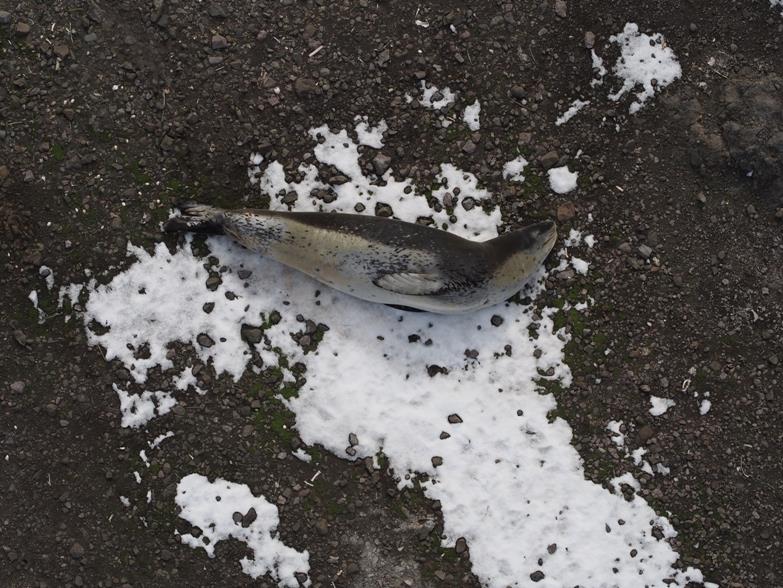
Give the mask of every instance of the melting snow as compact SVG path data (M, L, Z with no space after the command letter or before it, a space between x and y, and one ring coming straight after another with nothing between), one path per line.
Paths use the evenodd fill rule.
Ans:
M711 407L711 401L707 399L703 399L700 404L699 407L699 411L702 416L707 414L709 411Z
M578 172L571 172L566 165L561 167L553 168L548 171L548 174L551 188L555 193L562 194L572 191L577 187Z
M274 534L279 524L278 508L261 497L254 496L247 485L229 482L219 478L212 483L204 475L190 474L182 479L177 486L176 504L181 508L180 517L202 530L198 537L191 534L181 535L182 542L194 548L202 547L210 557L214 557L215 545L220 541L231 538L244 542L253 553L253 558L244 557L240 562L244 572L254 578L270 573L282 587L295 588L300 585L295 574L309 572L309 555L307 551L300 552L286 545ZM237 512L242 514L244 519L253 519L249 524L243 525L243 521L236 522L232 516ZM309 578L303 585L310 586ZM250 511L255 513L254 519Z
M577 99L572 102L572 106L555 121L555 125L559 126L567 122L573 118L581 109L590 104L590 101L584 101Z
M519 156L509 161L504 164L502 174L504 179L514 182L522 183L525 179L523 173L524 169L528 165L528 161L522 156Z
M653 416L658 416L662 415L667 412L668 409L676 405L675 401L671 399L659 397L652 395L650 397L651 407L648 412Z
M286 405L294 413L297 430L304 443L319 444L343 458L350 432L357 436L354 458L375 457L382 451L404 487L419 475L426 496L441 501L446 546L464 536L470 547L473 570L488 588L524 585L535 570L546 574L539 586L592 585L662 585L669 578L677 585L702 580L699 570L676 571L678 556L666 540L656 540L652 527L660 527L668 539L676 533L639 495L629 501L585 479L580 456L571 445L571 429L563 419L548 417L556 407L554 396L542 393L538 380L558 380L567 387L572 378L562 356L568 335L555 329L550 308L538 314L533 307L509 303L469 315L433 317L425 313L406 313L354 299L324 287L304 275L243 249L222 236L208 238L210 253L228 268L215 291L206 289L207 271L189 244L172 253L160 242L151 253L129 245L128 253L137 261L105 286L91 285L83 321L100 323L109 330L101 336L88 330L88 342L105 347L107 359L120 359L137 383L144 383L152 366L173 372L166 350L172 341L191 344L203 362L238 379L254 357L239 331L242 324L262 325L274 310L280 313L280 322L266 328L264 341L255 348L267 366L278 365L280 354L292 362L301 361L307 368L307 384ZM251 178L278 209L285 207L278 190L288 187L297 193L296 210L354 210L357 204L391 203L396 216L412 222L424 215L460 234L479 240L495 237L501 220L496 207L487 214L476 203L492 196L470 175L449 164L442 165L433 199L452 208L458 222L449 225L445 210L436 214L409 181L396 182L387 171L385 187L373 184L359 168L356 144L345 132L321 127L310 132L321 141L314 150L318 162L336 166L350 181L334 187L336 198L328 203L313 197L310 190L322 188L315 166L300 166L301 180L288 184L277 161L260 170L263 159L252 158ZM243 569L255 577L269 571L282 582L293 582L293 571L307 571L308 554L292 550L270 536L278 524L276 507L252 495L246 486L193 474L180 481L177 498L183 517L204 531L201 539L186 534L182 540L211 554L217 541L232 536L248 542L256 557L242 561ZM330 326L316 352L304 353L290 335L301 328L295 317L300 314ZM134 401L144 413L162 413L169 400L148 391ZM260 522L246 529L233 522L233 512L247 512L252 505ZM630 474L610 484L640 487ZM148 359L134 358L134 349L147 348ZM197 344L200 333L210 336L212 346ZM239 279L239 268L252 271L250 278ZM201 309L207 301L215 305L210 314ZM450 423L448 417L456 412L461 422ZM559 547L553 554L546 548L555 542ZM573 175L565 168L555 173Z
M480 128L480 120L479 120L481 108L480 102L477 98L474 103L466 107L463 114L463 120L468 126L471 131L478 131Z
M428 87L425 81L423 79L421 82L422 97L419 101L421 105L434 110L440 110L444 108L455 101L456 95L447 87L439 90L436 86L432 85ZM440 95L436 97L437 93Z
M629 111L632 115L639 111L647 100L653 96L656 91L665 87L680 77L682 72L677 58L660 33L649 35L639 32L638 25L627 22L622 33L610 37L610 41L621 46L621 54L613 69L614 73L623 79L623 85L616 93L608 95L610 99L616 101L626 93L638 86L642 86L642 90L636 94L636 101L631 104Z
M387 123L382 118L376 126L370 128L367 116L356 116L355 119L358 123L355 128L356 133L360 144L374 148L379 149L383 147L383 135L388 129Z

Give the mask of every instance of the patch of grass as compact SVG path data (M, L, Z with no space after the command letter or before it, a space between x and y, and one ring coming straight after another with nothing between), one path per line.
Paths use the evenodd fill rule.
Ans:
M65 150L63 146L57 143L56 143L51 146L51 153L54 160L59 162L65 160Z

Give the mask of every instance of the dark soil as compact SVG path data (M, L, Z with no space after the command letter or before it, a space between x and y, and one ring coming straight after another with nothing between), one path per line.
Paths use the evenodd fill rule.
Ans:
M272 1L198 2L194 1L18 0L0 7L0 244L5 278L0 294L0 584L7 586L145 586L272 585L243 575L237 562L245 550L239 543L220 543L214 560L180 543L173 530L187 531L173 501L177 481L192 471L244 483L279 506L283 541L310 552L314 586L473 586L468 553L441 548L438 507L414 491L398 492L390 475L322 453L308 465L290 456L299 442L265 379L211 381L209 395L184 398L173 413L153 421L147 434L121 428L113 384L129 376L86 345L82 325L56 314L56 288L83 279L88 268L104 282L124 264L126 242L152 245L171 201L183 197L231 206L259 200L246 181L245 163L251 150L282 162L290 172L311 155L310 126L350 127L356 114L385 119L390 128L384 150L396 172L430 185L441 161L475 173L495 195L509 227L550 216L567 200L575 204L575 217L561 222L561 234L573 226L597 235L588 276L554 275L546 302L597 300L587 313L558 316L574 335L567 358L576 379L571 389L555 392L590 478L600 483L634 467L614 446L605 428L609 419L624 420L629 443L649 449L645 459L671 467L669 476L640 474L642 496L673 520L683 564L697 566L721 586L764 587L783 585L783 464L783 199L781 179L783 155L783 19L767 0L657 3L569 2L562 18L550 2ZM596 33L596 47L610 67L616 54L607 41L627 20L664 35L682 63L683 76L635 116L605 98L614 79L594 91L585 31ZM415 95L421 78L460 93L451 115L480 98L482 130L472 134L462 123L438 129L437 114L404 101L404 93ZM539 157L552 151L580 173L580 189L562 198L549 192ZM502 182L502 164L520 152L533 162L521 187ZM148 438L174 429L146 468L139 456ZM576 97L594 101L567 125L552 124ZM677 406L657 419L648 413L650 394L675 398ZM50 318L41 326L27 296L35 288ZM56 273L55 291L47 294L38 269L43 263ZM713 408L701 417L698 404L707 391ZM129 496L135 506L125 510L118 496ZM301 484L321 472L312 488Z

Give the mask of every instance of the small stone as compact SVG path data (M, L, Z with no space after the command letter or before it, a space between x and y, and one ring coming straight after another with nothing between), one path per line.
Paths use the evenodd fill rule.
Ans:
M749 216L754 217L757 213L757 212L754 205L751 204L747 206L746 211Z
M325 518L321 518L316 522L315 527L319 534L324 535L328 534L328 523Z
M63 44L57 44L53 46L53 51L55 56L62 60L68 57L70 50L68 46Z
M557 151L552 150L540 157L540 162L545 171L555 166L559 162L560 157Z
M6 178L10 175L10 172L8 167L4 165L0 165L0 180L4 180Z
M220 277L215 275L211 275L206 282L206 288L212 291L216 290L221 283L222 282Z
M779 364L779 359L776 355L772 354L774 355L769 356L768 361L771 365L776 366Z
M383 203L377 203L375 208L375 212L376 216L385 217L390 217L393 215L393 211L391 207L387 204Z
M222 56L218 55L209 55L207 61L209 65L218 65L222 63L224 58Z
M227 17L227 13L222 5L217 3L210 3L207 8L207 13L210 17L215 18L223 19Z
M247 342L254 345L260 343L263 337L263 331L261 328L248 325L241 325L241 336L243 340Z
M227 39L223 36L219 34L214 34L211 39L211 46L213 50L220 50L224 49L228 47L228 43Z
M25 382L21 381L14 381L10 386L10 390L13 392L18 394L24 392L26 386Z
M169 561L173 559L173 555L170 551L166 549L162 549L160 553L160 559L163 561Z
M85 550L83 546L78 542L74 542L71 547L69 551L71 557L77 560L82 558L85 554Z
M554 6L554 10L557 16L561 18L567 18L567 4L565 0L555 0Z
M440 456L433 456L431 459L432 465L437 468L443 464L443 458Z
M696 24L692 22L689 24L689 28L690 32L694 33L697 32L698 28Z
M696 194L695 199L702 204L706 204L707 200L707 199L704 193L700 191Z
M511 88L511 95L514 99L521 100L525 99L528 95L526 90L521 85L516 85Z
M91 32L86 34L83 38L84 42L89 43L93 43L97 41L97 34L93 32Z
M238 277L243 280L247 279L252 275L252 271L246 269L242 269L237 272Z
M246 528L253 524L257 518L257 511L252 506L242 518L242 527Z
M208 348L212 347L214 345L214 341L206 334L198 334L197 341L201 347Z
M490 322L493 326L498 327L502 325L504 321L503 317L499 315L493 315Z
M349 436L349 443L351 446L355 446L359 444L358 438L356 434L354 433L350 433Z
M10 24L11 20L11 15L8 11L1 10L0 13L0 25L5 25Z
M308 576L306 573L302 572L295 572L294 575L295 578L300 585L300 586L304 586L307 585L308 580Z
M555 543L551 544L547 547L547 550L550 555L554 554L557 550L557 544Z
M775 214L775 218L779 220L783 220L783 207L781 207L776 210ZM0 172L0 179L2 178L2 174ZM0 170L2 169L1 167Z
M447 418L449 423L454 424L458 424L464 422L458 414L454 413L455 414L449 414Z
M458 555L462 555L464 553L468 550L467 541L463 536L457 539L455 546L455 550Z
M462 149L466 154L471 155L475 152L477 147L475 143L470 140L468 140L463 143Z
M294 85L294 89L297 95L301 97L309 97L313 95L318 91L318 87L315 81L311 79L307 78L300 77L295 80Z
M652 248L645 244L643 244L638 247L638 252L641 257L645 259L649 259L651 256L653 252Z
M18 22L15 27L15 33L19 36L25 36L29 34L31 30L31 28L29 24L25 22Z
M443 440L450 438L451 436L448 432L442 431L439 436L440 439Z
M211 313L214 309L215 303L213 302L206 302L202 307L203 312L207 314Z
M372 162L375 172L378 176L382 176L389 168L391 163L391 157L383 153L379 153L373 158Z
M587 49L593 49L595 42L595 34L590 31L586 31L584 35L584 44Z
M530 574L530 579L534 582L538 582L544 579L546 575L540 570L538 570Z
M558 222L563 222L571 220L575 217L575 207L574 203L569 201L559 205L556 212L556 217Z
M644 443L654 437L655 433L652 427L648 425L644 425L638 430L638 435L640 442Z

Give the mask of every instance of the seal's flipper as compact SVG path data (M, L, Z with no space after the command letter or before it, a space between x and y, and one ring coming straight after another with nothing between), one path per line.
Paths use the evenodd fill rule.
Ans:
M442 275L431 273L419 273L403 272L384 275L374 281L375 285L391 292L407 295L432 295L442 290L447 285L447 281Z
M224 220L224 215L222 210L217 208L192 202L184 202L176 205L180 215L172 217L164 224L163 230L166 232L180 232L184 231L217 234L224 234L223 224Z
M412 312L425 312L424 310L411 307L402 305L392 304L386 304L388 307L403 311Z

